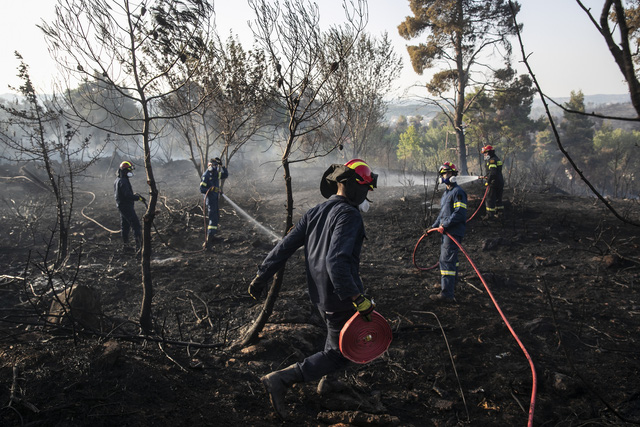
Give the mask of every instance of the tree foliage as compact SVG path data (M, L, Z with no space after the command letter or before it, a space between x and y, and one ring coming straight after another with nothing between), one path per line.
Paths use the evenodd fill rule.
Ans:
M508 37L515 34L514 16L507 0L490 1L478 0L408 0L413 16L408 17L398 27L399 34L407 40L426 35L426 42L407 47L414 70L419 74L433 68L437 69L426 86L429 91L436 99L433 100L447 115L456 133L458 156L458 166L463 174L467 174L466 146L463 125L464 114L473 103L474 99L467 99L466 92L468 87L476 85L491 85L493 77L489 75L490 68L485 62L489 57L496 54L509 63L511 48ZM513 2L516 15L519 10L519 3Z
M602 179L601 187L615 197L624 196L634 193L634 184L638 179L638 172L640 168L640 154L638 148L640 144L640 131L619 129L615 129L609 124L604 124L600 130L596 131L593 138L594 149L597 153L598 161L598 174Z
M467 134L475 144L477 156L480 165L484 163L481 159L480 148L485 145L492 145L498 147L504 161L515 153L526 152L531 146L533 132L541 128L541 123L530 118L531 108L536 91L533 87L532 81L528 75L522 75L518 76L511 67L495 71L496 83L490 90L477 88L469 94L467 98L475 98L474 102L465 115L465 121L468 125ZM517 155L513 157L514 161L518 159Z

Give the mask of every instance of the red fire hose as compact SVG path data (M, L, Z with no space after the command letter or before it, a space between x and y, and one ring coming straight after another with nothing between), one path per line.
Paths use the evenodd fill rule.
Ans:
M463 247L448 233L441 228L434 228L427 231L423 237L433 232L438 232L442 234L446 234L458 247L465 256L481 281L503 321L506 325L523 352L529 363L532 374L532 390L529 411L528 426L532 426L537 388L537 378L535 368L532 360L529 354L523 344L506 318L481 274Z
M487 195L490 187L487 185L482 199L475 212L468 218L466 222L467 222L471 221L478 212L483 205Z

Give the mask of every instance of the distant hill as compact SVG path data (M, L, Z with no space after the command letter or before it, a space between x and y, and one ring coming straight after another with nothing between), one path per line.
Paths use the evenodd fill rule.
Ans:
M615 95L600 94L596 95L585 95L585 109L589 112L597 112L601 114L614 116L627 117L633 117L637 115L631 104L629 94L621 94ZM536 118L546 114L542 102L539 97L535 97L532 107L531 116ZM554 116L563 114L562 109L547 101L551 112ZM568 97L562 97L558 98L553 98L554 101L562 105L571 99Z
M393 103L388 106L388 110L386 116L387 122L393 122L400 116L410 117L419 115L424 117L424 119L429 120L435 117L440 110L437 106L414 103L396 102L398 103Z
M598 94L596 95L585 95L585 106L588 111L596 111L599 113L613 116L628 117L632 117L636 115L635 111L630 102L629 94ZM417 103L397 102L389 105L386 117L387 121L392 122L402 115L407 117L419 115L423 116L427 120L432 119L441 110L437 107L432 105L426 105ZM536 97L533 102L531 114L532 118L537 118L546 114L544 110L543 105L539 97ZM562 115L562 109L549 102L547 102L553 115ZM569 101L570 97L553 98L557 103L563 104Z

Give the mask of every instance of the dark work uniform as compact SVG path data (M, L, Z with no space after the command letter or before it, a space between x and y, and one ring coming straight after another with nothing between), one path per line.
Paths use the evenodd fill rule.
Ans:
M118 175L114 183L114 195L120 215L121 223L121 233L124 244L128 243L130 230L133 229L136 245L139 246L141 239L141 227L140 222L134 208L134 202L140 200L139 196L134 195L129 179L125 171L119 170Z
M339 351L339 335L343 326L355 312L351 297L362 294L364 290L359 274L360 253L365 236L364 224L358 208L349 204L346 197L333 195L326 201L307 211L296 225L271 251L258 269L258 276L270 278L283 266L288 258L299 248L304 246L307 278L310 299L317 306L327 325L327 335L324 350L306 358L303 362L297 364L301 371L305 381L313 381L347 366L349 362Z
M487 170L487 184L489 188L486 198L486 202L485 203L487 215L491 217L501 212L504 208L502 199L503 195L504 179L503 180L502 168L503 162L494 154L490 154L490 157L486 164Z
M451 188L446 190L442 196L440 203L440 212L431 228L436 228L442 226L444 230L460 243L465 233L466 228L467 194L457 184L453 183ZM443 233L442 236L439 264L441 275L441 292L444 297L449 298L454 298L455 283L457 275L458 261L458 246L452 241L450 237Z
M218 231L219 217L219 195L221 191L220 182L228 177L228 172L226 168L220 165L211 169L207 169L201 179L200 190L202 194L205 194L209 220L208 224L207 235L209 237L213 236Z

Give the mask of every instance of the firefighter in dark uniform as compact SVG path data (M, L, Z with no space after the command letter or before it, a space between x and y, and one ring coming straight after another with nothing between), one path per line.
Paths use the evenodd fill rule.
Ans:
M467 202L467 193L455 182L458 171L454 163L446 162L439 168L439 183L447 185L440 202L440 212L431 228L438 228L450 234L457 242L461 242L466 230ZM438 302L455 302L454 295L458 264L458 247L448 235L443 232L441 239L441 249L439 261L439 266L441 275L440 292L429 296L431 300Z
M213 246L213 239L218 230L219 218L219 195L221 192L221 182L228 177L228 173L227 168L223 166L220 158L210 159L208 167L202 176L200 186L200 192L204 194L208 215L207 238L204 245L205 249L211 250Z
M486 211L486 215L485 219L495 219L501 212L502 214L504 208L502 199L503 193L504 181L502 171L503 162L496 156L494 148L490 145L487 145L482 148L481 152L484 156L484 160L486 161L487 173L485 185L489 187L485 203Z
M122 161L116 174L117 177L114 183L114 195L120 215L121 229L121 233L125 251L128 245L130 229L133 229L136 252L141 249L142 235L140 222L134 208L134 201L140 201L144 202L145 198L138 194L133 192L129 178L133 176L134 165L128 161Z
M339 338L341 329L356 311L368 321L375 306L372 300L364 295L364 287L359 274L360 255L365 235L364 223L361 212L367 212L369 205L366 195L376 187L377 177L366 163L359 159L353 159L344 165L334 164L324 172L320 187L322 195L328 200L310 209L291 230L272 250L260 265L256 276L249 286L248 292L256 299L261 296L269 280L300 247L304 246L307 280L309 296L326 323L327 333L324 349L284 369L273 372L261 378L275 411L281 418L285 418L286 410L284 396L289 387L295 383L315 381L347 367L350 362L339 350Z

